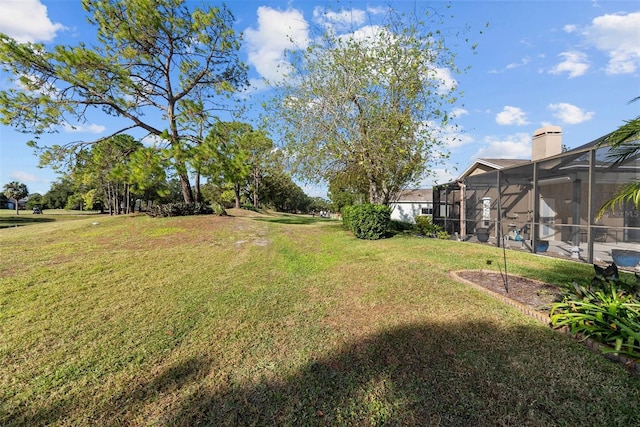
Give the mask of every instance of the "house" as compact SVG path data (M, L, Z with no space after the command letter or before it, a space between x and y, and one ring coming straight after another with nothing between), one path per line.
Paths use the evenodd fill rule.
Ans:
M26 205L28 201L28 197L27 197L19 200L18 199L18 204L19 210L22 210L26 209ZM13 199L7 199L6 204L6 208L10 210L15 210L15 200Z
M404 190L399 193L395 201L390 204L392 210L391 215L392 220L410 223L415 223L415 217L419 215L433 215L433 206L432 189L414 189L412 190Z
M590 263L594 260L594 243L611 245L613 247L640 248L640 212L629 202L616 211L597 218L599 207L623 186L637 181L640 176L640 155L633 156L621 164L614 164L611 148L604 144L604 136L572 150L563 151L561 128L554 126L547 126L534 131L532 139L532 160L494 159L478 159L455 181L433 189L434 221L451 233L458 232L462 238L475 235L478 229L488 233L498 245L505 239L521 240L525 238L530 241L544 240L550 242L563 243L577 252L582 251ZM537 251L532 243L532 251Z

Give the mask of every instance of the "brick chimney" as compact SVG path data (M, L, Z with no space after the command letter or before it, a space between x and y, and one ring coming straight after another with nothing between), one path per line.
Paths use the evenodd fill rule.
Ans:
M532 143L532 156L531 160L533 161L553 156L562 153L562 132L560 126L545 126L534 131Z

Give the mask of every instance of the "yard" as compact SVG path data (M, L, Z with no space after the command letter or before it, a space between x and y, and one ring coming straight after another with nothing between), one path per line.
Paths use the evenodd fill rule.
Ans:
M615 364L483 293L448 277L449 270L498 268L503 252L488 246L399 235L380 241L357 241L335 221L318 218L234 211L231 217L210 216L154 219L144 216L92 216L0 229L0 425L491 425L622 425L640 425L640 381ZM509 272L555 284L592 276L588 265L508 251Z

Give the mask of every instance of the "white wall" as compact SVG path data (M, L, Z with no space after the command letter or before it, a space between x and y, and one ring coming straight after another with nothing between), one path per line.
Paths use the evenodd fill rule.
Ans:
M422 215L421 210L423 208L428 209L432 209L432 202L413 203L405 202L399 202L391 204L392 211L391 214L391 219L393 220L410 223L415 223L415 216Z

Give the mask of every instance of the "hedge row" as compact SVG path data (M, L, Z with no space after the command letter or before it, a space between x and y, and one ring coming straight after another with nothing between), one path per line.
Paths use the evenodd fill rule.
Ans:
M166 217L183 216L207 214L211 214L215 211L207 204L201 203L171 203L167 204L155 205L146 213L152 217Z
M388 231L391 220L391 209L387 206L382 205L362 204L364 205L345 206L342 210L343 225L352 231L357 238L371 240L382 239Z

